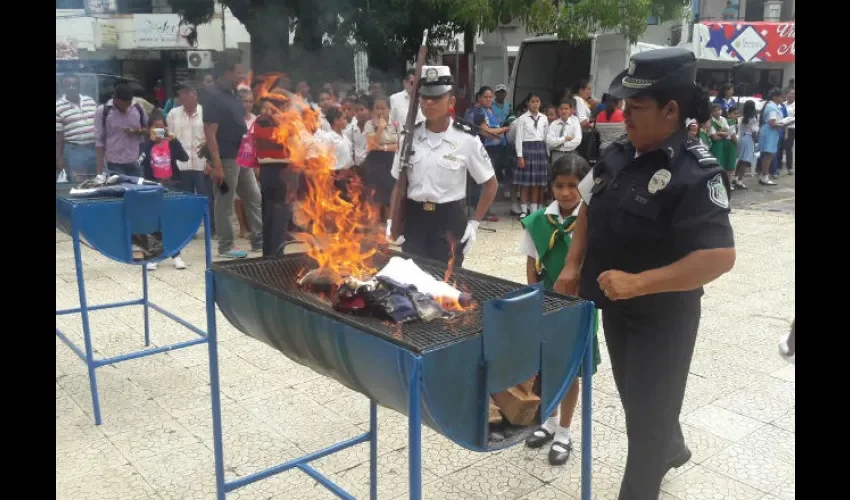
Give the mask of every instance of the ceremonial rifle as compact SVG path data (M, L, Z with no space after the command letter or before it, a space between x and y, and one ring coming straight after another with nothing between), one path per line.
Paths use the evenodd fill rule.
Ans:
M412 146L413 141L414 129L419 108L419 84L422 72L427 56L427 50L428 29L423 32L423 39L418 53L414 75L413 90L404 127L404 139L399 153L400 169L399 176L394 189L390 207L391 231L391 239L395 242L404 232L406 209L406 202L408 182L408 171L411 161L411 157L414 153Z

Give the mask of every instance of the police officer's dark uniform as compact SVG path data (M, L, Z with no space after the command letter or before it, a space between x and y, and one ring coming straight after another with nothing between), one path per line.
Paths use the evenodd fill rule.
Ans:
M454 265L460 267L466 252L475 240L478 221L468 221L465 204L467 175L480 185L496 176L484 146L470 127L452 121L446 132L436 133L427 130L425 121L415 125L412 144L413 152L407 173L408 183L406 198L406 217L402 248L404 252L445 262L449 259L454 241ZM452 89L452 79L448 66L425 66L420 81L420 96L439 97L448 94ZM391 171L393 178L398 179L401 170L399 154L397 154Z
M696 140L690 139L684 128L667 140L660 149L638 156L627 135L611 144L591 173L593 180L587 213L587 247L580 277L580 294L602 309L603 325L614 377L626 414L629 448L627 464L619 496L620 500L657 500L663 475L672 467L679 467L690 459L690 452L684 443L679 418L700 319L702 288L692 291L647 295L626 300L610 301L597 282L599 275L608 270L619 270L634 274L669 265L698 250L735 247L728 216L729 212L726 178L716 159ZM629 98L648 91L693 87L697 64L692 53L683 49L659 49L632 56L629 68L612 81L610 94L622 98ZM686 116L681 116L683 127Z

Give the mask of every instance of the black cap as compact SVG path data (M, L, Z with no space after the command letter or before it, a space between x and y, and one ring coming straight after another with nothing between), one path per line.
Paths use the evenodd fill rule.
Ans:
M693 52L683 48L676 47L659 49L641 52L632 56L628 68L615 77L610 86L609 93L619 98L625 98L634 97L651 91L677 89L691 87L695 84L697 67L697 62Z

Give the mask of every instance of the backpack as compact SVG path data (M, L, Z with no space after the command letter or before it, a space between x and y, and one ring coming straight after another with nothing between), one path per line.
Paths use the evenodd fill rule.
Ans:
M102 115L102 128L105 136L107 128L106 127L106 120L109 113L113 107L112 105L104 104L104 107ZM145 114L143 109L139 103L135 103L131 105L138 111L140 119L140 128L145 128Z

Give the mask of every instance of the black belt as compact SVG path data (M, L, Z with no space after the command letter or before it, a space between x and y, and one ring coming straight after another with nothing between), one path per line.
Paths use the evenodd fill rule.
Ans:
M445 203L423 202L412 200L408 198L407 202L421 208L422 211L427 212L436 212L440 209L452 207L452 206L465 203L465 199L462 199L450 202Z

